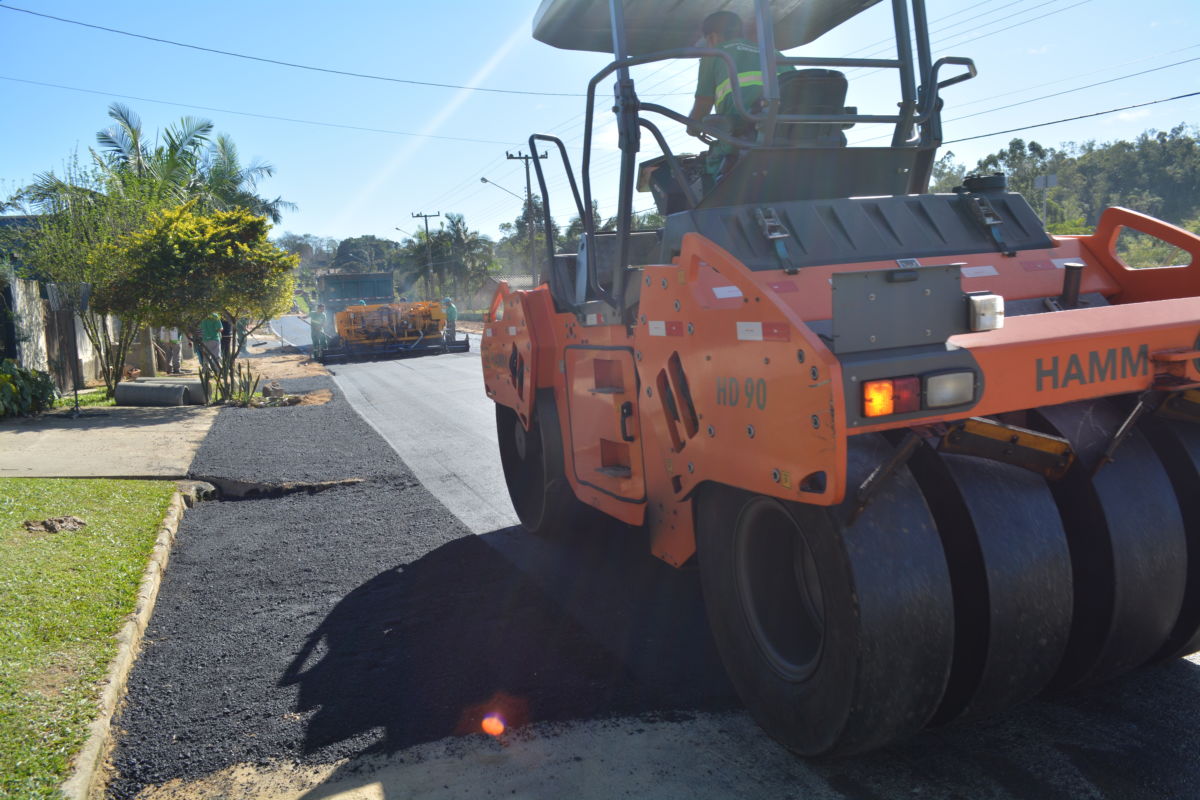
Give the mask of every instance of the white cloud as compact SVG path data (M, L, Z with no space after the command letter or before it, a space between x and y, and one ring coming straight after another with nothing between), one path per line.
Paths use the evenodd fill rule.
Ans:
M1049 45L1044 45L1038 48L1033 48L1027 49L1027 54L1032 55L1041 55L1045 54L1049 52Z
M1122 121L1128 122L1151 116L1150 110L1146 109L1135 109L1133 110L1125 111L1118 114L1117 118Z

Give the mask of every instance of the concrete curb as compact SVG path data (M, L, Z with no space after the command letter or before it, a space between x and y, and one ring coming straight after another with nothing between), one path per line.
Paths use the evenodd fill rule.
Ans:
M70 800L87 800L100 796L106 783L104 767L112 748L112 721L119 703L125 694L128 679L140 648L144 632L151 617L185 505L184 495L177 489L171 499L138 589L135 610L117 634L118 652L109 666L100 700L99 714L91 724L88 738L75 760L71 776L61 786L61 793Z

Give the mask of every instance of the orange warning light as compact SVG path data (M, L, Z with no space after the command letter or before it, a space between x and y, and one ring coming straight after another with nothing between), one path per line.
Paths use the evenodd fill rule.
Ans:
M493 736L499 736L505 732L505 724L498 714L489 714L483 718L481 725L483 732Z
M889 415L894 413L894 385L892 379L867 381L863 383L863 413L865 417L873 417Z

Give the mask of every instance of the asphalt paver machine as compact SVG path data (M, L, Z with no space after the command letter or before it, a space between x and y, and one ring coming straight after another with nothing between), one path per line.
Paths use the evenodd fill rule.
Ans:
M326 333L329 341L319 357L323 364L381 358L397 358L449 352L468 352L470 337L447 334L446 310L437 301L395 302L393 290L393 276L391 272L373 273L331 273L318 278L318 297L327 310Z
M733 683L759 724L802 755L862 752L937 725L1005 708L1043 692L1091 684L1200 647L1200 238L1122 207L1106 209L1090 236L1052 236L1022 196L1006 190L1003 176L975 176L950 194L927 193L940 132L941 90L975 75L968 58L932 59L923 0L889 0L896 52L887 58L777 57L820 36L882 0L730 0L717 4L653 0L544 0L534 19L534 37L555 47L612 53L614 59L591 80L579 183L561 140L534 134L530 145L557 147L585 230L578 253L552 253L544 284L530 291L498 291L483 339L484 386L495 403L500 452L513 504L525 528L551 536L600 513L645 530L651 553L675 566L698 565L712 632ZM735 74L732 96L755 130L737 136L706 120L702 132L740 152L737 162L704 194L694 186L695 161L673 154L658 124L688 124L682 114L637 98L630 67L671 59L726 58L722 51L693 48L703 18L717 6L740 13L762 43L762 103L745 109ZM600 232L589 214L596 87L612 76L621 155L616 232ZM847 106L845 70L891 70L898 77L899 103L882 114ZM1159 238L1186 252L1189 264L1133 270L1115 254L1117 237L1125 228ZM633 194L638 185L651 190L667 221L659 231L632 231ZM846 146L845 129L863 122L891 127L888 146ZM638 166L639 150L652 142L660 153Z

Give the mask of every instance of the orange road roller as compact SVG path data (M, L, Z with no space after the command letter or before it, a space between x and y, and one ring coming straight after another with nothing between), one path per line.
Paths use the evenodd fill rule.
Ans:
M544 0L534 18L534 37L555 47L613 54L589 84L580 180L561 140L534 134L529 146L556 150L584 231L577 253L546 252L542 284L531 292L500 288L490 311L481 350L486 392L494 400L501 459L515 511L528 531L553 537L598 514L644 529L651 553L673 565L698 567L712 631L728 673L750 712L770 735L801 756L861 753L934 726L997 711L1040 694L1103 681L1140 666L1200 651L1200 239L1179 228L1123 208L1108 208L1091 236L1050 236L1035 211L997 175L972 176L952 193L927 192L941 129L942 90L975 76L969 58L932 58L923 0L888 0L895 33L894 58L783 57L882 0L732 0L719 5L737 14L758 43L757 69L738 62L719 37L704 37L709 8L670 0ZM699 59L725 79L724 113L697 119L637 97L631 67L677 59ZM593 107L598 85L611 78L620 156L617 231L601 232L592 214ZM1116 240L1125 228L1153 236L1185 252L1187 264L1134 269L1117 257ZM900 99L880 112L847 105L847 69L894 71ZM675 155L659 125L686 125L710 147L700 156ZM635 190L649 191L666 222L659 230L633 230ZM855 125L884 126L892 139L887 146L848 146L845 131ZM535 160L547 223L551 214L544 167Z

